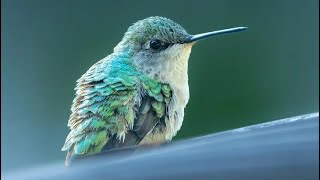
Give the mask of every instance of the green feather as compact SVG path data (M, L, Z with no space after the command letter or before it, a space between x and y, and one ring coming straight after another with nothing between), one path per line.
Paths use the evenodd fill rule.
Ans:
M93 153L89 151L89 148L92 150L90 147L97 146L98 146L98 149L102 148L106 143L107 141L107 132L103 130L98 132L92 133L86 136L86 138L81 140L78 142L76 144L74 148L76 154L83 154L88 152L89 154L91 153ZM95 151L95 147L93 150L94 151Z
M145 81L142 81L142 85L143 89L147 90L151 89L150 88Z
M122 102L118 100L114 100L110 102L109 107L113 109L113 108L118 107L121 103Z
M164 101L167 105L168 103L169 105L170 99L169 97L165 97L164 100Z
M113 88L117 91L126 90L128 88L124 86L120 86Z
M114 91L111 87L106 87L103 89L99 90L100 94L100 95L104 96L108 96L112 94Z
M91 122L90 125L93 129L96 129L104 127L104 126L106 123L106 121L102 120L97 119L99 118L93 117Z
M154 96L154 97L157 101L162 102L163 102L164 98L162 94L163 93L159 93Z
M118 113L122 114L126 113L127 109L127 107L126 106L122 106L118 108L117 111Z
M164 114L165 108L163 103L156 101L152 101L151 104L153 108L156 113L157 117L161 118Z
M153 94L157 94L160 93L161 89L161 85L159 82L156 86L151 88L150 90L151 90Z
M86 153L93 142L94 138L98 135L96 133L92 133L88 135L83 139L76 143L74 149L76 154L82 154Z
M112 88L115 88L121 86L122 86L124 85L120 82L112 84L108 85Z
M171 92L171 88L168 86L170 85L164 84L162 86L162 91L163 93L166 97L170 97Z
M106 138L102 141L101 142L101 143L97 145L92 147L91 149L90 147L90 154L95 154L101 151L102 149L108 141L109 139L110 138L106 136Z
M158 82L153 80L149 79L148 83L150 88L152 89L156 88L159 84Z
M101 131L97 133L93 143L93 145L97 145L95 146L99 145L105 141L107 137L107 133L104 129L103 131Z

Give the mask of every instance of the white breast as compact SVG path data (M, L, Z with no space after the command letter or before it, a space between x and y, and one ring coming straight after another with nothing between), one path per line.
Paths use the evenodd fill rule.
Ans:
M170 117L165 120L166 124L166 127L161 129L155 130L151 133L150 133L142 140L141 144L158 143L171 140L181 128L184 116L184 109L188 103L189 97L188 74L188 61L191 50L192 44L174 44L172 48L160 57L165 59L159 59L164 62L161 67L158 75L161 82L169 84L173 92L173 96L168 108L167 112Z

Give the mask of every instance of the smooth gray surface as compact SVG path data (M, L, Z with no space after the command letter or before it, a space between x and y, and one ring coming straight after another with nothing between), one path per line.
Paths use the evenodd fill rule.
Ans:
M70 168L64 168L61 164L54 164L22 171L12 172L1 177L5 179L274 179L272 180L281 179L319 179L319 113L311 114L265 123L187 140L172 143L152 149L146 149L140 152L136 151L132 154L132 150L109 154L102 154L93 158L81 161Z

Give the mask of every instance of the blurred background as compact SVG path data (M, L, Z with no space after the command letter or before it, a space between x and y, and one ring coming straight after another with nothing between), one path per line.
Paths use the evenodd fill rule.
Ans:
M57 161L63 163L66 154L60 150L69 131L67 124L70 113L70 108L74 95L75 82L91 65L113 52L113 48L121 39L124 33L131 24L141 19L155 15L167 17L179 23L191 34L199 33L237 26L248 26L248 30L244 32L214 37L197 44L193 47L189 63L190 102L187 106L183 126L174 140L188 138L227 130L264 122L318 111L319 105L319 33L319 2L315 0L281 0L260 1L248 0L221 0L173 1L169 0L155 1L124 1L120 0L112 2L100 0L90 1L80 0L76 1L22 0L1 0L1 140L1 171L5 172Z

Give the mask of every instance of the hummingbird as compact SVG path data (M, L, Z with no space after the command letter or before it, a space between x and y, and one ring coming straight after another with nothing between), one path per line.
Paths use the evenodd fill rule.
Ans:
M188 61L192 46L201 39L221 34L242 31L247 27L238 27L193 35L189 34L182 26L165 17L154 16L139 21L130 26L120 42L115 47L113 53L94 64L88 71L79 78L75 88L76 94L71 107L71 114L68 123L71 131L66 138L62 151L67 151L66 163L67 167L74 157L86 156L96 154L102 151L124 147L138 145L160 144L171 140L181 128L184 116L184 111L189 99L188 70Z

